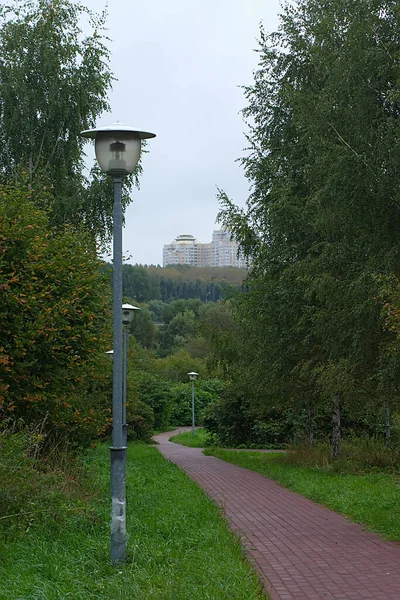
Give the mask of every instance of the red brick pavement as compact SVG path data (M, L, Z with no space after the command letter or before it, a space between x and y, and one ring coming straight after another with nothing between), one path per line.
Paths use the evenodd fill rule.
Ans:
M169 460L175 463L203 488L223 509L232 529L239 534L250 557L259 572L271 600L298 600L349 599L400 600L400 545L381 540L378 535L364 531L362 527L311 501L280 486L262 475L202 454L202 449L184 447L169 441L172 432L156 436L159 451Z

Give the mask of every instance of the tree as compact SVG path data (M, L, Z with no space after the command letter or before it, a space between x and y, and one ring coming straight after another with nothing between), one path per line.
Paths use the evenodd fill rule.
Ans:
M379 301L381 286L379 276L388 277L399 274L398 231L400 223L399 196L399 155L398 151L400 104L398 85L400 71L396 50L400 27L400 17L396 3L390 0L299 0L283 10L280 32L269 36L261 29L259 66L253 85L244 90L248 104L244 114L250 123L250 154L241 161L253 187L245 212L238 210L223 193L221 218L253 262L245 293L236 303L236 320L244 331L245 357L249 356L251 402L257 404L256 386L251 381L265 382L268 391L262 395L267 406L274 396L287 403L293 396L310 401L310 415L315 402L322 402L329 389L331 393L333 416L337 424L339 402L365 405L372 396L377 413L382 402L378 383L382 373L380 357L393 338L383 326Z
M141 311L135 311L134 318L130 325L130 331L138 342L145 348L152 348L155 342L156 328L150 312L144 304L139 307Z
M3 182L20 180L21 175L32 189L46 185L50 193L44 201L50 209L51 223L58 226L68 223L85 225L88 231L104 240L109 238L112 227L112 183L97 167L93 168L88 179L84 174L85 165L83 151L84 139L79 135L82 130L93 127L99 115L109 108L107 97L113 78L108 65L109 52L106 46L105 27L106 12L95 14L74 0L31 0L23 3L15 1L0 8L0 178ZM127 178L124 195L124 205L129 201L128 191L132 180ZM83 36L81 22L86 20L85 27L90 33Z
M150 292L151 286L147 270L142 265L136 265L124 264L122 270L123 284L123 294L140 302L146 302L151 299L151 294Z
M49 219L46 212L37 208L37 204L47 199L45 193L38 194L20 187L10 188L0 187L0 286L2 295L0 329L0 414L23 418L32 425L41 422L42 433L54 436L64 435L76 440L87 441L105 430L109 422L108 402L111 391L111 372L104 352L109 336L109 301L108 282L100 272L100 262L88 235L68 226L57 231L49 226Z
M148 304L148 309L149 309L153 316L153 320L156 322L161 322L162 320L163 311L165 307L165 303L163 301L159 300L151 300Z

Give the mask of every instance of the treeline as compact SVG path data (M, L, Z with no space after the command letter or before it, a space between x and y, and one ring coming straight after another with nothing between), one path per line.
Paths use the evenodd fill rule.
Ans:
M148 302L152 300L160 300L166 303L180 299L186 300L191 299L199 299L203 302L214 302L225 298L230 288L239 289L246 275L246 270L233 267L192 267L188 265L180 265L163 268L162 267L124 264L123 269L123 294L128 297L138 302ZM108 264L104 269L112 281L112 266Z
M386 0L298 0L283 8L279 32L269 35L261 28L258 52L260 61L252 85L245 89L247 104L243 114L248 121L251 153L241 161L253 188L245 211L240 210L222 193L221 223L231 231L252 263L245 290L232 304L233 324L227 329L217 322L212 333L214 357L224 365L231 384L224 401L216 404L208 419L208 427L225 443L274 439L283 440L327 438L331 423L331 451L335 457L340 451L341 427L348 436L375 435L393 445L393 425L399 430L400 366L400 261L399 242L400 220L400 68L397 43L400 38L400 15L397 2Z

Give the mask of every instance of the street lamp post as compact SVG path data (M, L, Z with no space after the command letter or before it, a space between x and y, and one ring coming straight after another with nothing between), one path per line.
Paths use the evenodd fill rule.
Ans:
M155 134L141 131L119 123L108 126L82 131L81 136L95 140L95 152L100 168L114 179L113 240L113 406L112 411L113 419L111 457L111 498L112 502L111 517L111 558L113 565L125 561L126 551L126 483L125 479L126 465L126 447L123 436L122 379L122 225L123 218L122 201L122 184L124 176L133 172L140 158L141 140L155 137Z
M132 322L135 310L140 310L140 308L129 304L122 304L122 320L124 331L124 350L123 354L124 358L123 379L123 396L122 400L123 406L122 413L123 440L124 446L127 446L127 420L126 415L127 393L127 368L128 360L127 362L128 348L128 325Z
M192 436L194 436L195 430L195 414L194 395L194 383L197 378L199 374L200 373L193 372L189 372L188 375L192 383Z

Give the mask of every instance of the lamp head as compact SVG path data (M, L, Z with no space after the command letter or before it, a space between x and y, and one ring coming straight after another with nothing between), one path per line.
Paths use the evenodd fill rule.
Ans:
M199 375L199 373L193 372L188 372L190 373L186 373L188 374L189 378L191 381L195 381Z
M141 146L141 140L155 137L155 134L138 130L130 126L119 123L111 124L113 125L82 131L81 136L95 140L95 147L96 157L100 167L104 172L112 176L121 177L133 172L140 158Z
M130 304L123 304L122 307L122 321L124 325L128 325L131 321L132 323L134 313L136 310L140 310L140 308L132 305Z

